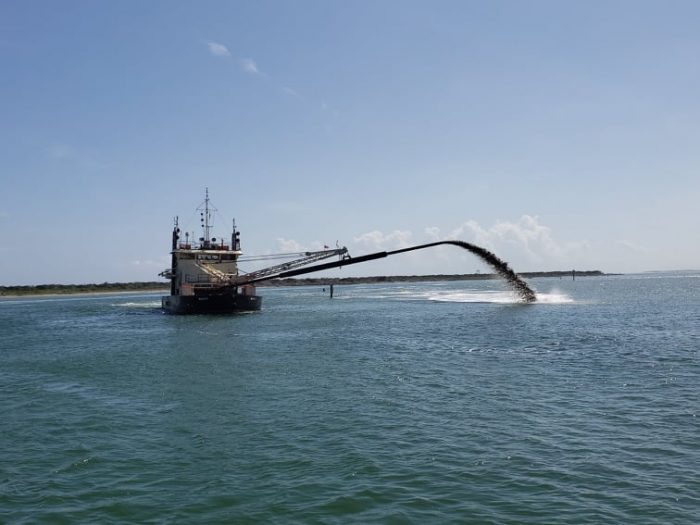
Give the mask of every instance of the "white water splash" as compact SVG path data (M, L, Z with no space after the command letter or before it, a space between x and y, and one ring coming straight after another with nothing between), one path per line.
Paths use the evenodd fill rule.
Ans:
M337 291L336 300L353 299L373 299L401 301L420 301L466 303L513 304L525 304L520 296L509 290L458 289L452 288L449 284L439 285L432 284L431 289L426 290L420 286L395 287L360 286ZM554 289L546 293L536 292L536 300L533 304L572 304L576 302L564 293ZM439 289L443 286L448 289Z
M544 304L571 304L575 302L572 298L563 293L557 292L550 293L536 293L537 298L536 302Z
M515 304L522 303L522 299L514 293L502 291L469 291L467 292L448 292L427 294L425 298L431 301L442 302L483 303L508 304ZM569 304L575 301L563 293L555 292L552 293L536 293L536 299L535 304Z
M462 292L454 292L428 293L423 297L430 301L441 302L476 303L487 303L510 304L522 302L514 293L502 291L466 291Z

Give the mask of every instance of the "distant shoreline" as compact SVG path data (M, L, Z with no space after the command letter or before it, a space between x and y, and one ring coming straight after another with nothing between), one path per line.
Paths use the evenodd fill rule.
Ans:
M0 286L0 297L9 298L32 296L95 295L112 295L145 292L168 292L168 283L158 282L130 282L128 283L71 284L52 284L17 286ZM281 287L296 286L370 284L377 283L412 282L486 280L499 278L494 274L473 273L475 274L447 274L400 276L342 277L330 277L277 279L259 283L259 287ZM572 271L553 271L551 272L527 272L518 274L525 278L551 277L572 278ZM606 274L598 270L591 271L575 271L576 277L602 276L615 274Z
M169 293L169 288L151 289L120 291L105 291L83 292L79 291L73 292L68 291L57 293L47 293L49 292L33 293L7 294L0 292L0 301L28 298L40 299L49 298L54 298L69 297L73 298L88 297L96 297L123 296L143 294Z
M166 291L169 287L168 283L158 282L148 282L111 283L89 284L50 284L19 286L0 286L0 297L49 296L78 295L100 295L123 294L143 292L149 292Z

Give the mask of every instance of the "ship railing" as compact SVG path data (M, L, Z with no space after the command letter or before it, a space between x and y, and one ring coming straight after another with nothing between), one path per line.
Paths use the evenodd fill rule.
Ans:
M223 242L179 242L177 245L177 249L182 250L202 250L225 251L230 251L231 249L230 244Z

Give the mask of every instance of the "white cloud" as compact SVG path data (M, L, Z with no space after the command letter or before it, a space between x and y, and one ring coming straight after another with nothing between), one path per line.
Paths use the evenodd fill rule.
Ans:
M211 54L215 56L224 57L230 57L231 53L225 45L219 43L213 42L207 42L208 47Z
M473 220L466 221L451 231L443 238L448 239L463 239L495 251L497 253L504 251L516 257L521 253L527 256L530 261L541 263L549 261L554 262L561 262L573 260L591 249L588 241L575 241L559 242L554 239L551 228L540 223L538 216L523 215L516 222L506 221L498 221L490 227L485 227ZM434 238L440 234L433 227L428 233Z
M514 221L500 220L490 225L483 225L474 220L468 220L450 229L441 229L435 226L426 227L416 234L409 230L395 230L387 232L372 230L353 237L347 245L353 256L383 251L391 251L425 243L447 240L462 240L473 243L488 249L510 264L516 271L557 270L572 268L597 269L600 264L600 248L594 250L588 241L564 241L557 239L552 228L543 224L537 216L524 215ZM464 273L489 270L477 256L451 246L441 246L435 249L415 251L381 260L367 265L363 264L342 269L348 275L389 274L406 275ZM324 243L333 247L333 242L321 243L317 241L301 243L295 240L279 237L275 252L287 253L321 249Z
M249 74L254 75L260 75L261 73L258 68L256 63L252 59L248 58L242 58L238 60L238 61L243 71Z
M424 228L424 237L416 242L433 242L441 240L465 240L488 248L495 249L499 247L513 247L539 257L559 257L578 250L588 249L589 245L587 241L558 242L553 238L551 228L540 223L539 218L535 216L523 215L520 219L514 222L508 221L498 221L490 227L486 227L473 220L466 221L451 230L446 234L442 234L440 228L433 226ZM354 238L355 243L374 248L400 248L407 247L413 236L411 232L398 230L385 234L377 229ZM631 243L624 241L618 243L631 248Z
M409 241L412 237L412 232L408 231L396 230L386 235L378 230L374 230L363 234L353 239L355 243L367 248L375 250L390 250L404 248L410 245Z
M302 245L295 240L291 239L277 238L277 242L279 249L279 251L283 253L298 252L304 251Z
M555 238L551 228L541 223L537 216L524 215L515 221L498 221L490 226L484 226L474 220L468 220L445 233L435 226L425 227L420 235L414 237L410 231L396 231L386 234L377 230L368 232L354 238L357 248L369 251L394 250L412 245L447 240L463 240L489 249L521 271L532 270L551 270L597 264L597 257L588 241L560 241ZM409 254L401 260L400 271L420 273L463 272L473 258L470 254L457 252L452 247L440 247L432 251L432 255L419 254L412 260ZM475 270L469 266L469 271Z
M440 229L437 227L425 227L424 231L430 241L433 242L440 240Z

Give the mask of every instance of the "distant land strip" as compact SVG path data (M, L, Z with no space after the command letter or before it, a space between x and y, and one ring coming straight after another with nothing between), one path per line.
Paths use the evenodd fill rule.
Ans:
M447 274L400 276L344 277L338 278L332 277L276 279L259 283L258 286L278 287L297 286L366 284L396 282L416 282L482 280L497 279L498 275L486 273L475 273L471 274ZM0 296L53 295L92 293L112 293L117 292L160 291L167 290L169 286L168 282L153 281L147 282L112 283L107 282L96 284L51 284L16 286L0 286ZM558 278L573 278L573 271L551 271L549 272L526 272L518 274L525 278L553 277ZM604 273L598 270L582 271L576 270L575 277L582 277L614 275Z
M169 283L163 282L153 281L147 282L111 283L107 282L96 284L51 284L16 286L0 286L0 296L46 295L63 294L102 293L141 291L151 291L164 290L169 287Z

